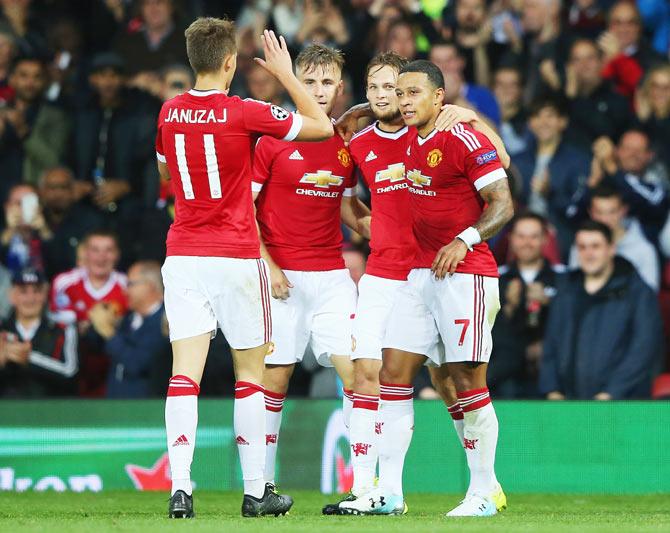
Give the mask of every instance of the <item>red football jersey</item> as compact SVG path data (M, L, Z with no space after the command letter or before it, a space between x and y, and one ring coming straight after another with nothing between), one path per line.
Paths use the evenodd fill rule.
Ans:
M409 203L408 182L405 178L405 167L404 162L407 146L407 126L395 133L383 132L376 123L361 131L352 138L350 145L351 156L371 191L372 211L370 252L365 273L389 279L406 280L415 254L416 244L412 230L412 218Z
M63 323L81 322L88 320L89 310L96 304L100 302L106 302L110 303L119 317L123 316L127 312L128 306L126 293L127 285L127 278L125 274L114 271L105 285L97 290L90 283L85 268L76 268L60 274L54 278L51 291L50 308L56 320Z
M340 210L343 195L352 195L355 182L351 157L341 138L336 136L321 142L286 142L263 136L256 146L254 161L254 191L260 191L257 201L257 215L262 237L271 256L281 268L300 271L324 271L344 268L342 253L342 236L340 224Z
M217 90L205 91L191 90L164 103L159 116L156 144L157 158L168 165L175 196L175 219L167 236L167 255L210 256L245 258L260 258L260 250L254 214L251 190L252 160L253 147L257 137L263 134L290 140L296 137L302 127L302 118L277 106L227 95Z
M475 224L481 216L485 203L477 191L496 180L506 178L506 173L499 160L496 150L486 136L463 124L459 124L447 133L434 130L425 138L420 138L416 129L412 128L408 135L409 143L405 162L409 187L414 233L418 246L418 251L413 266L417 268L430 268L439 249L451 242L460 232ZM486 243L474 245L474 250L467 253L465 260L457 267L457 272L497 277L498 273L496 262Z
M64 323L84 322L89 320L89 312L93 306L100 302L106 302L110 304L119 318L127 312L128 306L126 293L127 279L123 273L113 272L105 285L98 289L94 288L88 279L85 269L81 268L76 268L56 276L53 282L50 303L50 307L55 320ZM79 346L80 368L78 376L79 395L85 397L105 397L107 377L109 370L109 358L105 352L101 350L99 343L85 335L80 337Z

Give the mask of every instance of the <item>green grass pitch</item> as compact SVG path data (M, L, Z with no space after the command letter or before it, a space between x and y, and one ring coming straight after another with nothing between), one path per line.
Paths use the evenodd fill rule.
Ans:
M381 532L385 533L404 532L524 532L535 533L617 531L627 532L646 531L670 532L670 495L625 496L549 495L508 495L509 509L495 517L480 519L446 519L443 514L458 502L458 495L408 495L409 514L401 517L328 517L320 515L321 506L333 499L316 492L297 491L292 494L296 502L289 516L276 518L242 519L240 513L241 496L237 493L204 491L196 493L196 519L188 521L166 519L167 495L163 493L142 493L127 491L112 491L98 494L17 493L1 493L0 498L0 531L21 531L102 533L108 531L146 532L198 532L202 531L244 533L248 532L297 533L343 532L354 533Z

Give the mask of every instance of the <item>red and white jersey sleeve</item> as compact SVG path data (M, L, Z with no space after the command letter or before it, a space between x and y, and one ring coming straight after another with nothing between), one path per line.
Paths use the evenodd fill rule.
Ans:
M461 232L478 221L485 207L485 203L478 191L499 179L507 178L500 162L496 150L487 138L467 125L459 124L451 132L432 132L424 138L419 137L415 129L411 129L406 161L406 168L413 222L413 230L418 250L413 266L417 268L429 268L439 250L450 242ZM487 244L483 242L474 246L465 259L457 268L457 272L498 277L498 268Z
M244 112L244 122L247 129L260 135L268 135L272 137L288 141L294 140L302 128L303 121L301 115L290 112L279 106L251 99L242 100Z
M452 142L460 152L454 152L454 160L456 164L462 162L463 173L471 182L478 191L490 184L500 179L506 179L507 175L500 162L496 149L488 138L483 134L460 122L451 131L452 136L460 142Z
M261 137L257 143L254 152L253 166L252 183L252 191L259 192L270 177L271 173L273 154L275 150L273 148L273 139L266 137Z

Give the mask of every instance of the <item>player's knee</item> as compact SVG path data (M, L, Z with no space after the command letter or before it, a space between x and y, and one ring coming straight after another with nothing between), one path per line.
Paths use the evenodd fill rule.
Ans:
M404 369L400 365L388 364L385 361L380 371L379 378L380 382L392 384L406 383L407 379L405 375L406 373Z
M456 390L462 392L485 387L487 386L486 381L486 374L487 364L479 364L461 363L463 364L454 365L452 369L450 369L450 374Z

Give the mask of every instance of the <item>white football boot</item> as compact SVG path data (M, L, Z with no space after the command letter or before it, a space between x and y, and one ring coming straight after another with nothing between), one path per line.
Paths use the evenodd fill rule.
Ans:
M407 507L402 497L391 494L387 494L376 488L364 494L352 501L344 501L339 504L340 515L401 515L407 513Z
M445 515L448 517L481 517L492 516L497 514L496 504L490 500L477 495L466 495L465 499L455 508Z

